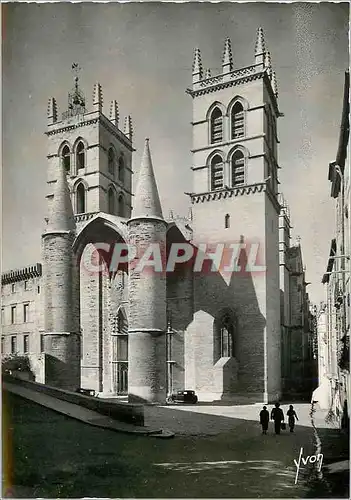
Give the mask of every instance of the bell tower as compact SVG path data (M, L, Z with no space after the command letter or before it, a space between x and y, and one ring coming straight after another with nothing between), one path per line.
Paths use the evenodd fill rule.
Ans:
M252 248L258 249L254 259L266 271L224 274L220 268L218 275L198 276L194 280L195 318L192 328L193 364L191 368L192 377L185 383L195 388L203 399L219 399L227 396L239 400L259 402L273 400L280 394L280 322L278 222L279 206L277 199L278 183L277 130L276 123L279 116L277 82L265 41L263 30L258 28L252 64L236 70L230 38L225 40L220 73L212 76L210 70L204 71L200 49L195 49L192 76L192 87L186 91L193 100L193 118L192 122L193 140L192 156L193 188L190 194L193 214L193 237L195 245L203 244L220 245L240 244L246 260L252 257ZM232 332L231 348L219 354L223 339L218 337L224 330ZM226 329L215 326L223 324L223 317L232 319L232 325ZM205 302L205 289L212 306L210 311Z
M48 126L46 133L49 140L48 169L48 197L49 212L53 197L53 190L58 174L58 170L61 166L66 171L71 197L74 214L79 214L101 212L126 218L131 216L133 131L130 115L125 118L123 132L120 127L120 119L118 105L116 100L111 101L109 109L109 118L104 114L103 105L103 94L100 82L94 85L91 107L88 109L86 98L80 86L78 64L73 64L72 69L74 73L74 87L68 95L68 105L66 111L59 115L55 98L49 99L47 119Z

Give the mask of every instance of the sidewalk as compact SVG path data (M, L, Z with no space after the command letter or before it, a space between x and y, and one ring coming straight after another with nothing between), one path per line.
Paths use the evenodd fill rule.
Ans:
M165 427L180 435L215 435L233 430L236 424L235 420L244 420L259 423L259 414L263 405L259 404L245 405L233 405L229 406L219 405L201 405L201 403L196 405L170 405L158 407L156 406L145 406L145 421L148 426ZM298 403L293 405L297 413L299 420L296 424L297 427L307 427L312 429L310 414L310 404L306 403ZM325 415L323 411L317 409L314 415L315 424L318 429L330 428L332 426L325 422ZM290 405L283 404L281 407L285 415ZM274 405L267 405L270 412Z
M159 427L145 426L138 426L118 421L91 410L47 395L24 387L6 382L3 382L3 389L17 395L34 402L40 405L90 425L124 433L150 436L160 438L169 438L174 436L174 433L170 432Z

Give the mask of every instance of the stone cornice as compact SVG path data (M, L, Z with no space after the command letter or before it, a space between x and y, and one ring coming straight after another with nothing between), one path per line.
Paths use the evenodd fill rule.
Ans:
M119 189L131 196L135 195L127 189L120 181L116 180L102 172L97 170L98 171L84 173L86 174L70 176L70 181L75 182L81 180L90 175L97 174L101 175L106 179L113 184L116 189ZM99 187L104 191L107 192L107 189L102 186L98 183L87 188L89 190ZM50 186L55 184L57 180L51 180L46 182ZM46 196L46 198L54 196L50 194ZM71 195L73 191L70 191Z
M246 110L244 111L247 113L261 109L265 109L265 105L257 105L259 106L254 106L249 108ZM191 123L189 124L194 126L208 123L209 120L207 119L202 119L204 120L200 120L193 122L189 122ZM228 118L229 117L228 113L225 113L224 116Z
M246 136L238 138L239 139L234 139L227 141L220 142L209 144L203 147L190 150L191 153L194 153L203 151L211 149L219 149L226 146L231 146L240 145L242 141L243 142L256 139L261 139L265 137L265 134L258 134L256 135Z
M194 193L190 193L191 201L192 204L201 202L202 203L210 201L214 201L223 199L227 199L239 196L248 195L265 192L272 202L278 212L280 210L280 206L275 196L267 185L266 183L257 183L255 184L232 188L228 187L219 190L196 194Z
M42 267L41 263L37 263L36 265L22 268L14 270L8 271L2 274L1 279L2 284L7 284L25 280L28 279L39 277L42 275Z
M248 158L248 160L255 158L259 158L262 157L268 160L268 161L272 161L276 169L281 169L281 168L276 161L275 158L268 155L266 154L268 153L259 153L261 154L251 155ZM201 169L208 168L211 166L207 164L203 165L195 166L190 167L192 171ZM224 160L224 163L228 163L228 158L227 156Z
M53 128L52 129L45 132L45 135L50 136L60 134L60 133L69 131L86 126L93 124L95 124L99 122L99 117L90 118L90 119L86 118L81 121L77 121L76 123L71 123L64 125L64 122L59 122L55 123L55 125L60 125L58 124L62 123L62 126Z
M82 120L64 124L64 121L56 122L54 127L45 132L45 135L50 136L56 135L65 132L73 130L90 125L98 123L102 125L110 134L114 136L128 149L132 152L136 150L132 146L132 141L122 132L118 129L100 112L97 116L95 112L82 115L81 114ZM96 115L93 117L89 117L89 115ZM63 126L57 126L61 124Z
M192 89L189 88L185 91L193 98L212 93L227 88L244 84L254 80L264 79L272 102L273 107L277 117L284 115L279 111L276 97L272 90L270 81L265 69L261 64L257 64L235 70L229 73L221 74L194 83Z
M132 144L132 141L123 133L118 129L102 114L101 113L99 121L104 127L107 130L113 135L128 149L132 152L137 151L133 148Z
M84 222L92 218L100 212L89 212L87 213L75 214L74 216L76 224L77 223Z

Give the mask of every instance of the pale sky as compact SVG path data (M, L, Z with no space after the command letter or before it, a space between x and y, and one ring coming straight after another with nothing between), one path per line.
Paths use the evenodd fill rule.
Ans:
M90 107L94 82L102 83L104 98L104 111L108 116L110 100L118 99L121 118L131 113L134 126L134 171L138 172L145 137L150 137L150 146L164 214L171 209L180 216L188 213L188 199L183 193L192 189L191 166L191 138L192 100L184 91L191 85L191 68L194 47L200 47L204 68L211 68L213 76L221 66L221 57L226 36L231 37L235 69L254 63L254 47L257 28L262 25L278 81L280 110L286 115L278 121L280 178L281 190L290 205L293 241L300 235L311 300L318 302L325 297L321 280L327 264L330 241L335 230L334 201L330 197L330 184L327 179L329 162L336 157L341 116L344 72L348 67L348 3L293 4L265 3L238 4L234 3L205 4L192 2L181 4L164 3L104 4L3 4L3 271L41 262L40 239L46 207L46 117L48 97L56 97L60 113L66 110L68 92L74 84L70 66L77 61L81 67L81 84Z

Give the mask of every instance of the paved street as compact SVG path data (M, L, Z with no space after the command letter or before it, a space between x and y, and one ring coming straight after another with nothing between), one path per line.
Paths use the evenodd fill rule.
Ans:
M295 405L301 421L294 435L286 432L279 436L272 435L272 428L268 435L262 437L256 416L261 407L214 407L208 406L186 407L146 408L146 423L157 422L166 428L177 431L178 436L169 440L126 435L91 427L5 392L5 419L8 456L4 456L11 479L12 487L10 494L17 497L125 497L163 498L170 497L209 498L276 497L301 498L312 495L305 480L310 473L310 468L300 472L297 485L294 484L296 469L293 460L298 458L301 446L305 456L313 452L313 432L308 423L308 407Z

